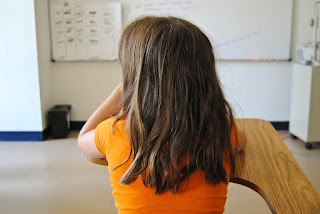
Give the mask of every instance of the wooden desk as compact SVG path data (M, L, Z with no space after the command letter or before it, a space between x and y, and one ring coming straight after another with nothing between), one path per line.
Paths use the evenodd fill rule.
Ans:
M247 140L247 146L244 151L237 155L235 176L231 178L230 182L237 183L248 187L259 193L264 199L273 213L284 214L294 214L298 213L305 214L320 214L320 198L319 196L294 158L283 142L279 135L270 123L266 121L257 119L237 119L236 121L239 128L246 134ZM106 160L88 158L89 161L97 164L106 165Z

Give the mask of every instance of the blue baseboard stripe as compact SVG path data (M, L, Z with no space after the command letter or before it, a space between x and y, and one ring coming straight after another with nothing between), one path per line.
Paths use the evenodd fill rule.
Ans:
M0 141L42 141L43 139L43 132L0 132Z
M0 130L0 141L42 141L47 139L51 134L51 132L50 127L45 128L42 132L1 132ZM288 130L289 125L288 121L275 122L271 121L271 123L277 131L278 130ZM86 122L84 121L71 121L71 130L80 130L84 124Z
M289 121L275 121L277 122L270 121L270 122L274 127L277 131L288 131L289 129Z

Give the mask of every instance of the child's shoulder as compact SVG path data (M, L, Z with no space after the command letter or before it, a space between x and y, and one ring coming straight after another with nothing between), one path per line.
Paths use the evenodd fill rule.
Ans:
M108 118L99 124L97 128L101 131L106 132L123 132L125 130L125 126L126 120L124 119L119 120L116 118Z
M122 119L118 120L117 118L109 118L107 119L102 122L101 121L101 125L105 126L106 127L112 126L111 127L115 125L116 126L123 126L125 124L126 120L127 119Z

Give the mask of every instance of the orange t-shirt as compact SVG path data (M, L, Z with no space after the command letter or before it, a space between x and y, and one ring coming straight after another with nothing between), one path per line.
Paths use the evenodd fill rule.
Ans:
M95 141L97 149L101 154L105 155L108 162L108 169L110 176L111 184L113 191L112 193L115 199L115 204L119 214L168 213L223 213L226 200L227 190L227 184L221 183L214 185L206 184L203 178L197 170L191 174L187 189L185 189L187 180L183 181L176 194L173 194L168 190L158 195L154 194L155 190L151 188L147 188L142 182L141 176L131 183L124 185L118 182L131 164L133 159L131 155L129 160L114 171L111 170L126 160L130 152L130 143L125 130L125 124L126 120L121 120L116 123L114 127L114 134L112 131L112 127L116 119L110 118L99 124L95 131ZM230 176L230 165L225 157L224 164L228 180ZM234 147L235 145L235 136L232 136L232 141Z

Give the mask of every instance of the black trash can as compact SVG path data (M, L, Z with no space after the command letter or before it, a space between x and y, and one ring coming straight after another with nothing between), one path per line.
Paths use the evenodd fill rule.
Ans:
M51 128L52 137L55 138L65 138L68 136L70 128L70 117L71 105L55 105L49 112L49 121Z

